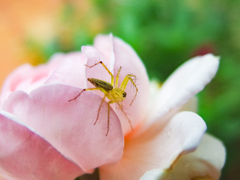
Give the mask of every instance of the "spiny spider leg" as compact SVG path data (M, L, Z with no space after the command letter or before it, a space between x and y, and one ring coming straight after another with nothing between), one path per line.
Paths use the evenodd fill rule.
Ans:
M111 77L111 84L113 87L114 83L114 77L112 73L110 71L102 61L100 61L91 66L85 65L86 66L90 68L91 68L99 64L101 64L107 71L110 75Z
M108 135L110 127L110 104L115 102L110 101L106 104L108 104L108 121L107 130L106 137Z
M127 115L123 109L123 108L122 104L118 103L117 103L119 107L119 108L123 113L124 115L127 119L130 125L132 131L133 131L133 127L131 122Z
M105 94L104 96L99 107L96 121L95 121L94 125L97 123L99 116L102 105L105 100L106 96Z
M83 89L77 96L72 99L68 100L68 102L75 100L85 91L94 90L99 90L99 88L89 88L87 89Z
M121 70L121 65L116 76L115 83L115 87L118 88L119 75Z
M137 78L136 77L136 76L131 74L127 74L129 75L126 75L120 86L120 90L121 89L124 91L127 85L129 80L131 81L131 82L134 86L136 90L136 91L135 95L130 104L130 106L131 106L137 95L138 91L138 89L135 83L132 78L133 77Z

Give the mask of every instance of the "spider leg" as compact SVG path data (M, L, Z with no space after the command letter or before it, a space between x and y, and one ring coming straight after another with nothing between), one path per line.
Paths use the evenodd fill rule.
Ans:
M110 75L111 77L111 84L113 87L114 83L114 76L113 75L107 67L102 61L100 61L91 66L87 65L84 66L86 66L90 68L91 68L99 64L103 64L102 65L107 71Z
M120 67L117 74L115 81L115 87L118 87L119 76L121 69L121 65Z
M101 103L98 109L97 119L96 120L94 124L95 125L97 123L99 116L102 105L105 100L106 97L108 97L108 99L112 99L111 98L108 93L107 91L100 87L95 87L97 88L92 88L84 89L75 97L74 98L69 100L68 102L75 100L85 91L98 90L102 91L105 94L103 98L102 99ZM108 120L107 131L106 136L108 135L110 127L110 104L113 103L114 103L114 101L110 101L106 104L108 104Z
M133 102L137 95L138 91L138 89L132 77L136 78L136 76L131 74L127 74L129 75L126 75L120 86L120 89L125 90L126 87L128 83L128 81L132 81L131 82L134 86L136 90L136 91L135 95L130 104L130 106L131 106Z
M130 125L132 131L133 131L133 127L131 122L127 115L123 109L123 108L122 104L118 103L117 103L119 107L119 108L123 113L124 115L127 119Z
M77 96L72 99L68 100L68 102L75 100L85 91L96 90L100 90L100 88L89 88L87 89L83 89Z
M107 126L107 130L106 137L108 135L110 127L110 104L114 103L114 101L110 101L106 104L108 104L108 119Z
M105 100L106 96L105 94L104 96L99 107L96 121L95 121L94 125L97 123L99 116L102 105Z

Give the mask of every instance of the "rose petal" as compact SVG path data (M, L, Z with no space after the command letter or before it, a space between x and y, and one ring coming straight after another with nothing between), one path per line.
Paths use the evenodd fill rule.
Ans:
M100 167L100 175L101 179L110 179L133 180L138 179L147 171L158 168L169 168L170 166L179 155L195 149L199 142L206 129L206 125L204 121L197 114L190 112L181 112L172 118L166 126L161 127L154 125L140 136L131 139L127 138L125 145L124 153L122 158L119 163L113 166Z
M226 150L222 142L216 138L208 134L205 134L199 146L196 151L195 150L192 154L194 157L204 160L206 164L207 163L211 164L219 171L222 169L225 163L226 157Z
M159 82L152 80L154 81L150 81L150 94L148 111L151 111L152 107L152 105L155 101L155 99L160 90L161 86ZM178 108L182 111L188 111L197 112L198 106L198 100L196 96L194 96L188 100L187 103L186 103L182 106L180 107L176 107Z
M188 111L197 112L198 108L198 98L195 96L194 96L188 100L187 103L184 104L180 109L180 111Z
M87 65L90 66L91 66L100 61L101 61L106 65L109 70L110 68L110 61L106 60L102 53L95 48L90 46L82 46L81 50L87 58ZM94 78L102 80L109 82L111 82L111 77L109 73L104 68L101 64L99 64L91 68L87 67L86 68L86 77L89 78ZM90 87L95 87L89 82L88 81L87 85L90 89ZM98 93L98 91L95 92ZM101 94L102 96L102 93Z
M209 83L216 73L218 68L219 62L219 58L215 57L211 54L206 54L208 55L196 57L192 59L185 63L173 73L163 85L159 93L156 97L156 100L151 109L153 109L149 113L148 121L145 126L147 128L165 114L171 110L184 104L192 97L204 88L205 85Z
M146 70L142 62L131 46L130 46L120 39L115 37L113 40L113 48L115 59L115 74L116 74L120 66L122 67L119 78L119 83L121 83L127 74L132 74L137 77L132 80L136 79L135 83L138 89L138 95L131 106L130 105L135 95L136 91L134 85L130 81L126 87L125 91L127 92L127 97L122 103L124 109L128 114L128 116L134 128L141 123L146 116L147 109L148 105L147 103L149 98L149 82ZM124 135L125 134L132 130L131 129L128 122L119 108L116 112L122 123Z
M76 100L69 102L68 101L76 96L81 90L77 88L65 85L57 84L43 86L31 92L29 96L22 92L18 92L12 93L8 100L6 100L3 107L5 110L14 114L23 120L28 126L32 127L57 149L61 153L78 164L85 172L104 164L117 162L121 158L123 149L124 141L120 123L116 115L112 109L110 111L110 130L107 137L107 124L108 114L106 101L103 103L98 122L94 125L96 119L99 106L102 100L103 99L91 92L85 92Z
M87 60L86 58L83 54L79 52L74 52L76 53L70 53L65 55L64 61L51 73L50 77L46 80L45 84L56 83L64 84L77 87L84 88L86 87L86 81L85 68L84 63L85 65Z
M136 91L134 85L129 81L127 86L125 90L127 94L126 99L122 103L124 110L131 121L131 124L135 127L140 124L145 117L147 109L147 104L149 96L149 83L147 74L144 66L140 59L131 46L130 46L120 39L115 37L113 39L112 36L98 35L94 42L94 47L98 48L104 55L108 61L114 61L114 76L116 76L119 68L122 67L119 77L119 86L127 74L132 74L136 76L136 85L138 89L138 96L130 107L131 102L135 95ZM131 127L129 123L124 114L118 107L117 103L115 110L119 118L120 118L124 134L126 134L131 131ZM135 80L135 78L132 79ZM112 53L113 50L113 55Z
M4 111L0 111L0 170L0 180L2 175L4 177L7 179L22 180L34 180L32 179L44 180L48 179L55 180L62 180L71 179L75 178L84 172L75 164L66 158L62 155L51 145L41 137L22 125L17 122L17 118L10 114Z
M13 92L17 90L21 90L26 92L28 93L37 87L38 87L43 84L46 79L48 76L53 70L55 68L60 64L63 59L64 55L59 53L55 55L54 55L49 62L50 63L40 65L35 67L30 65L31 64L25 64L19 67L12 72L6 79L3 85L1 94L0 99L0 106L12 91Z
M114 64L115 61L115 59L113 52L113 38L112 34L108 35L99 35L95 37L94 42L94 47L100 51L104 56L107 61L108 62L113 61L114 61L114 62L111 62ZM113 70L112 68L111 70Z
M198 147L194 152L180 156L177 160L171 167L171 168L166 170L162 169L156 169L146 172L139 180L153 180L157 179L162 180L180 180L193 179L197 178L205 179L218 180L220 177L221 170L225 162L226 152L224 145L217 139L207 134L205 134Z
M182 111L188 111L197 112L198 106L198 101L197 97L193 96L195 97L190 98L189 101L182 106L176 108L172 110L163 116L172 117L176 114ZM155 99L161 87L159 83L155 81L150 81L150 96L149 101L148 112L151 111L153 102L155 102ZM133 135L136 136L137 136L143 132L148 129L150 124L147 124L148 120L147 120L136 130ZM159 126L161 126L167 123L162 120L162 117L159 117L157 124ZM164 119L166 119L165 117ZM168 119L170 119L169 117Z
M138 180L173 180L169 178L171 178L171 176L163 174L166 172L164 170L160 169L154 169L149 171L148 171ZM181 178L180 176L179 178ZM160 179L161 178L163 179Z

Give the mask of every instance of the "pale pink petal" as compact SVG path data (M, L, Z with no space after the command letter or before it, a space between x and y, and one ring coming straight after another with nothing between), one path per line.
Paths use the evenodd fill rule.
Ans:
M155 169L147 172L142 176L140 180L153 180L157 179L162 180L175 180L200 179L206 179L217 180L220 178L221 170L225 162L226 155L226 151L224 146L221 141L207 134L205 134L198 147L195 151L188 154L182 155L173 164L170 169Z
M49 63L40 65L35 67L30 65L31 64L25 64L21 66L20 66L11 73L6 79L3 85L1 92L0 101L0 106L6 98L7 98L10 93L16 91L16 90L20 90L24 91L28 93L37 87L38 87L44 84L44 82L48 76L53 70L55 68L60 64L64 57L64 55L59 53L57 54L56 54L50 59Z
M74 53L70 53L65 55L64 61L53 71L46 81L45 84L56 83L64 84L77 87L83 88L87 85L86 84L85 65L87 60L85 56L81 53L80 52L76 52Z
M94 47L100 51L104 56L107 61L108 62L112 61L113 51L113 38L112 34L108 35L99 35L95 37L94 42Z
M18 123L19 120L14 116L7 112L1 111L0 114L0 180L2 176L9 180L34 180L32 179L43 180L49 179L54 180L71 180L84 173L78 166L66 158L57 151L54 147L41 137L26 127Z
M76 96L82 89L60 84L56 84L52 85L45 85L33 91L29 95L20 91L12 93L3 105L3 109L16 115L29 126L32 127L65 156L78 164L85 172L104 164L117 162L121 158L124 144L123 135L121 129L121 125L118 118L112 109L110 112L110 130L107 136L107 103L103 103L98 122L94 125L96 119L99 106L102 100L102 98L91 92L85 92L76 100L69 102L68 101Z
M102 61L110 70L110 61L106 60L102 53L95 48L90 46L82 46L81 50L87 58L87 65L90 66L91 66L100 61ZM86 77L89 78L94 78L106 81L111 83L111 77L109 73L104 68L101 64L99 64L91 68L87 67L86 68ZM88 87L94 87L89 81L87 84ZM95 92L99 94L97 91ZM101 94L102 96L102 93Z
M170 118L159 117L159 119L156 123L155 121L155 125L159 126L163 126L165 124L169 122L165 122L168 121L172 117L178 113L182 111L188 111L197 112L198 106L198 100L196 96L190 98L188 102L183 105L184 106L177 107L166 114L164 116L168 117ZM153 102L154 102L158 92L159 92L160 88L161 87L159 83L155 81L150 81L150 95L149 102L148 111L151 111ZM134 132L133 136L137 136L142 133L149 128L149 124L145 123L144 123L137 129L138 130ZM165 121L163 121L164 118ZM145 121L148 122L148 120Z
M135 82L138 89L138 95L131 107L130 104L135 95L136 90L133 84L129 81L125 91L126 91L127 95L126 99L122 103L125 111L131 121L133 127L135 127L140 124L140 123L145 117L147 109L147 104L149 96L149 83L148 78L145 67L136 53L131 46L126 43L120 39L115 37L113 39L111 35L105 36L107 35L98 35L94 42L94 47L98 48L106 58L110 61L114 61L114 68L113 72L114 76L116 76L118 69L122 67L119 78L119 86L127 74L132 74L136 76L136 78L133 78L134 82ZM118 107L117 103L115 110L117 114L121 121L124 134L126 134L131 131L131 127L129 123L124 114Z
M6 172L2 172L5 171L0 168L0 180L13 180L13 179L9 177L9 176Z
M204 121L197 114L190 112L181 112L172 118L166 126L161 127L154 125L149 129L138 137L130 138L126 138L124 153L122 158L118 164L111 166L100 167L100 174L101 180L109 179L122 180L133 180L138 179L146 172L153 169L160 168L169 168L170 166L179 155L179 154L188 152L195 149L200 141L206 129L206 125Z
M149 103L148 111L151 111L152 107L152 105L155 101L155 99L161 87L160 83L156 81L150 81L150 87L149 85L150 93ZM178 107L176 108L180 110L178 111L188 111L197 112L198 106L198 100L196 96L195 96L191 98L190 98L187 103L186 103L182 106L180 107Z
M132 123L133 127L135 127L140 124L145 117L146 117L146 113L148 105L147 103L149 98L149 82L146 70L142 62L131 46L130 46L120 39L115 37L113 40L113 48L115 59L115 65L114 63L115 71L115 75L121 65L122 69L119 78L119 82L120 84L127 74L132 74L137 77L132 80L136 79L135 83L138 89L138 93L136 98L130 107L131 102L135 95L136 91L134 85L129 82L126 88L127 95L126 99L122 102L124 109L127 113ZM122 123L123 131L126 135L127 132L131 131L131 129L128 122L121 111L118 108L116 111Z
M174 108L179 107L183 105L192 97L204 88L205 85L210 82L210 81L215 75L217 71L219 63L219 58L214 56L210 54L206 54L208 55L196 57L190 60L185 63L173 73L163 85L160 90L158 95L156 96L156 100L153 104L150 112L149 113L149 117L148 121L145 126L146 128L152 124L165 114Z
M148 171L138 180L172 180L171 177L171 176L163 174L166 172L162 169L154 169L149 171ZM184 180L188 180L190 179L186 179ZM180 176L179 178L181 178ZM163 179L160 179L161 178Z
M149 100L148 107L148 111L150 111L152 107L152 105L155 101L155 99L161 87L161 85L158 81L154 80L150 80L149 83Z

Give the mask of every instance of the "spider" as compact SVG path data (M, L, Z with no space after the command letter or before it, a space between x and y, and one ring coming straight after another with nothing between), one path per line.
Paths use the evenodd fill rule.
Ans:
M100 61L91 66L85 65L86 66L90 68L91 68L99 64L101 64L111 76L111 83L99 79L91 78L86 79L92 84L96 87L95 88L91 88L83 89L77 96L72 99L71 98L68 102L75 100L85 91L99 90L103 92L104 96L98 109L97 117L95 122L94 125L97 123L102 105L106 98L106 96L109 100L107 104L108 106L108 121L106 137L108 135L110 126L109 124L110 120L110 104L114 103L118 103L119 108L127 119L129 123L132 130L133 130L133 128L130 120L127 115L124 111L121 102L126 98L127 94L125 91L125 89L129 81L133 84L136 90L135 95L130 104L130 106L131 106L138 93L138 89L135 83L134 82L133 78L136 78L136 76L131 74L127 74L120 85L118 84L120 71L121 71L121 66L119 69L116 77L114 80L114 76L102 61ZM114 83L115 80L115 85Z

